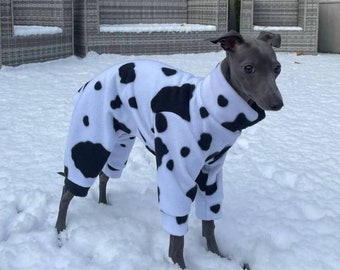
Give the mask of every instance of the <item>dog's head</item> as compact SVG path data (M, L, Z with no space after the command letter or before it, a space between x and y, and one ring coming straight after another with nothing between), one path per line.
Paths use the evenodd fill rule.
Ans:
M281 66L276 57L273 47L280 47L281 42L281 38L279 34L274 34L270 32L261 32L256 39L245 40L242 35L234 31L231 31L220 37L212 40L211 42L220 44L223 49L227 52L227 57L222 64L222 70L226 78L231 85L238 93L242 97L247 101L251 99L260 107L264 110L280 110L283 105L282 97L276 84L276 79L281 71Z

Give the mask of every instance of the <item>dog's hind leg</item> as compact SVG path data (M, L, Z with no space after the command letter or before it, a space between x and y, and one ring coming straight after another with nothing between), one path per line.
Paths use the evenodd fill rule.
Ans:
M66 227L66 220L67 212L70 202L74 196L69 190L68 191L64 185L60 202L58 215L55 227L56 228L58 233L59 233L65 229Z
M99 203L107 204L107 198L106 194L107 184L110 178L119 178L121 175L123 170L126 166L129 156L134 144L135 138L136 137L125 134L119 137L115 142L114 146L108 159L106 163L99 174Z
M178 236L170 235L169 251L168 255L172 260L174 264L178 264L182 269L185 269L186 267L183 254L184 248L184 236Z
M107 184L109 180L109 178L105 173L101 172L99 174L99 203L107 204L106 190Z
M207 246L208 250L209 251L216 254L221 257L224 257L220 252L217 245L215 237L214 228L215 230L215 225L213 220L209 220L209 221L202 220L202 236L206 238L207 242Z

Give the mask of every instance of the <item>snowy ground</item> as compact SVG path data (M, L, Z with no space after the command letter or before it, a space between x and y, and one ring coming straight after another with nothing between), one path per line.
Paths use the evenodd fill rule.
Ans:
M63 179L55 173L63 169L63 150L72 109L74 92L85 82L108 66L132 57L113 55L99 55L91 53L84 60L73 57L57 61L13 67L3 67L0 72L0 258L0 270L35 269L116 269L120 270L139 269L178 269L167 260L168 235L161 229L157 200L155 177L155 161L139 142L135 147L122 179L109 182L109 206L97 204L98 190L97 185L91 189L88 197L72 201L67 222L67 230L58 237L54 227ZM223 219L216 222L216 232L221 251L234 259L229 261L207 252L204 241L200 236L200 224L194 215L190 215L190 230L186 237L185 253L188 269L209 269L240 270L239 262L248 261L253 270L334 270L340 266L340 92L340 55L297 56L293 54L279 53L278 57L282 64L282 73L277 81L285 102L285 107L279 112L268 113L266 120L251 128L247 129L230 151L225 166ZM194 55L154 56L150 58L161 60L203 77L223 58L223 52Z

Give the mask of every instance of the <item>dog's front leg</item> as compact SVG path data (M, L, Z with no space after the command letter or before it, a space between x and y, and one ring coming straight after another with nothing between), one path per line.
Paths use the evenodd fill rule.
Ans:
M174 264L178 264L182 269L185 269L186 268L184 260L183 251L184 253L184 236L178 236L170 235L169 253L168 255L172 260Z
M55 227L56 228L58 233L59 233L65 229L66 227L66 219L68 207L70 203L70 202L74 196L71 192L67 190L65 186L64 185L60 202L58 215Z
M106 191L107 184L109 179L109 177L102 172L100 172L99 175L99 203L107 204Z
M212 251L211 252L216 254L221 257L225 257L223 256L222 256L218 248L215 237L214 228L215 230L215 225L213 220L209 220L209 221L202 220L202 236L206 238L208 251Z

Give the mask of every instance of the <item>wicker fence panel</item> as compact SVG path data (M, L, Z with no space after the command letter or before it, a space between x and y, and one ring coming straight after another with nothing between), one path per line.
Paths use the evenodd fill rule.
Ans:
M14 0L1 0L1 16L0 20L1 28L1 42L2 64L7 65L19 65L24 63L45 61L68 56L73 54L73 21L72 0L64 0L50 1L46 0L44 4L51 4L50 9L56 8L53 12L49 10L45 15L46 7L45 5L41 5L41 9L35 6L41 16L35 15L31 17L26 17L27 20L32 17L32 22L27 21L25 23L22 18L18 17L20 22L26 25L31 25L36 24L42 26L46 26L49 16L51 16L51 12L57 15L48 25L51 26L51 22L62 28L62 33L56 34L49 34L21 36L14 36L13 29L13 21L18 22L15 17L17 13L12 10ZM26 1L22 1L21 4L29 5ZM58 22L56 22L56 18L58 18Z
M183 22L216 25L217 31L176 32L145 32L141 33L131 32L122 33L120 32L108 33L99 31L100 24L112 22L112 14L105 14L104 9L109 10L108 4L111 9L117 5L126 5L131 4L137 5L137 1L128 0L128 1L119 0L115 1L103 0L86 0L86 6L82 0L75 0L75 51L77 55L84 56L89 51L93 50L99 53L143 54L162 54L202 52L219 50L218 46L212 44L204 39L212 38L224 34L227 28L227 1L223 0L215 0L211 1L199 0L192 0L186 1L178 0L165 2L164 0L160 1L138 1L139 5L147 3L152 4L156 3L160 6L152 12L157 12L167 5L171 5L171 7L166 15L160 17L166 17L167 22L174 22L179 23ZM160 14L153 15L152 19L149 18L141 22L148 23L160 23L165 22L158 18ZM130 20L126 19L116 21L116 24L129 23L140 23L141 21L136 22L135 19L130 17ZM138 16L145 17L144 9L139 9L140 13ZM179 5L184 11L179 13L176 11Z
M298 23L298 15L299 11L298 7L299 5L298 0L289 0L285 1L279 0L255 0L254 3L254 24L264 26L296 26Z
M52 26L62 26L64 13L63 12L63 1L45 0L13 0L13 13L14 17L13 19L15 25L29 25Z
M100 24L123 24L146 23L183 23L187 21L187 0L171 0L173 1L165 0L118 0L114 1L110 0L100 0L99 4L100 12Z
M301 28L299 30L285 29L284 28L273 31L281 34L282 40L281 48L276 51L294 51L309 54L317 54L318 19L318 0L299 0L297 8L298 13L296 26ZM258 36L259 31L254 30L254 25L257 21L254 6L258 0L242 0L241 9L240 29L241 33L247 36L254 37ZM286 26L287 21L282 21L278 26ZM270 0L277 4L276 0Z
M219 1L217 0L206 1L196 0L188 0L188 23L199 24L216 25L218 22L218 17Z

